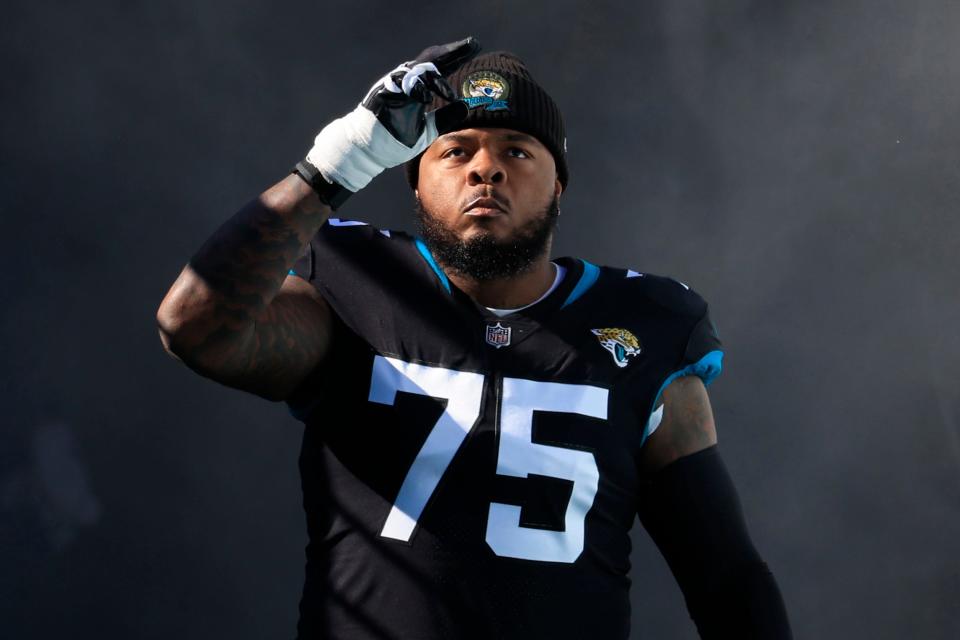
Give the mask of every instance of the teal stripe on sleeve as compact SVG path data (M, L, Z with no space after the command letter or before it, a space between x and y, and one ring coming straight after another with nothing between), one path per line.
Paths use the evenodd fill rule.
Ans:
M677 378L688 375L696 375L702 379L706 387L722 372L723 351L714 350L709 352L696 362L685 367L669 375L663 383L657 393L648 415L652 417L664 390ZM641 446L659 424L659 419L654 426L652 419L647 421L642 437Z

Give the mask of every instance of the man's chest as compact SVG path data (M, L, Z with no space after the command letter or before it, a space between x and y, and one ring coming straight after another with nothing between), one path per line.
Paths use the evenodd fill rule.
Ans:
M374 526L381 538L412 545L423 528L434 545L456 544L462 540L482 541L495 556L554 562L575 562L594 540L624 535L634 521L638 476L636 461L648 408L656 389L656 375L645 373L640 353L624 357L628 366L619 366L616 353L605 346L590 325L549 327L509 317L495 320L462 319L450 325L410 324L402 330L391 320L388 332L356 340L333 396L336 418L326 421L322 431L325 444L361 483L384 499Z

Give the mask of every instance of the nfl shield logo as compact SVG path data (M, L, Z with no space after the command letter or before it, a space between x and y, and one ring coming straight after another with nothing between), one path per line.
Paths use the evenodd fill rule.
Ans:
M510 345L511 329L510 327L503 327L499 321L496 325L492 326L488 325L486 328L486 342L490 345L498 349L502 347Z

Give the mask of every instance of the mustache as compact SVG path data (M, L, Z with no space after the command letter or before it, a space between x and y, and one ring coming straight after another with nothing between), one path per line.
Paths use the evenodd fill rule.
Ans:
M492 188L486 188L474 192L468 196L461 202L460 209L463 210L476 200L480 198L489 198L495 200L501 208L507 211L511 210L511 203L509 199Z

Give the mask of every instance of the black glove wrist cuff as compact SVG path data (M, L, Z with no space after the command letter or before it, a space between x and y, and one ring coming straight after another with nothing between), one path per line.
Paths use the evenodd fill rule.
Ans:
M331 183L327 181L316 167L306 160L302 160L296 164L292 171L312 187L319 197L321 201L331 207L335 211L348 199L352 192L337 183Z

